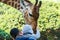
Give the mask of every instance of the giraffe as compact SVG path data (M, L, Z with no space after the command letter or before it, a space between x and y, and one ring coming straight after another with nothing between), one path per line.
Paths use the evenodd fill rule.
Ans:
M39 9L41 6L42 2L40 1L38 5L38 0L36 0L36 3L34 4L32 3L28 0L0 0L0 2L7 4L21 11L22 12L24 17L25 23L31 25L34 33L36 33L37 23L39 16Z
M42 3L40 0L38 5L38 0L36 0L36 3L35 4L29 3L28 5L27 3L24 3L25 4L25 8L26 8L25 12L24 12L24 19L25 19L25 23L28 24L32 26L32 28L35 34L36 34L37 24L38 22L37 22L39 17L39 9L41 6ZM23 5L23 4L22 4ZM27 4L27 5L26 4ZM31 4L31 5L30 5Z

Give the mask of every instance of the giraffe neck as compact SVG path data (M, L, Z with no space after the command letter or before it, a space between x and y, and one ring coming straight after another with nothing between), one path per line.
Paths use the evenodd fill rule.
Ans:
M19 10L20 10L20 0L0 0L0 2L4 3L13 7Z

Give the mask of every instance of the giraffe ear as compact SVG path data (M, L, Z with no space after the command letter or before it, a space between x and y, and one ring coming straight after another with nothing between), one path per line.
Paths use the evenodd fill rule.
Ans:
M39 0L36 0L35 7L37 5L38 1Z
M39 9L41 7L42 3L42 1L40 1L38 5Z

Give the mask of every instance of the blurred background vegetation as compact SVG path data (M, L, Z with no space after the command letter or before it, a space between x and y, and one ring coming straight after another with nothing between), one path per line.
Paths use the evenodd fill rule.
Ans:
M38 27L40 28L41 36L39 40L60 40L60 1L58 0L42 0L42 5L39 12L40 14L40 16L38 22ZM0 39L2 39L3 40L3 39L7 40L11 40L9 33L11 29L15 27L20 29L21 31L23 24L24 26L24 19L21 12L14 8L8 5L4 4L0 2ZM33 0L29 0L33 3L35 2L35 0L31 1Z

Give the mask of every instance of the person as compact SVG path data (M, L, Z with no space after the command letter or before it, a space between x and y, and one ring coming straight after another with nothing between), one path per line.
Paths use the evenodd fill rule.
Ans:
M13 40L15 40L16 36L20 35L24 35L23 34L21 31L20 32L18 28L13 28L12 30L11 28L10 35L11 35Z
M22 29L23 35L21 36L17 36L15 40L38 40L36 39L40 38L40 33L38 29L37 30L36 34L33 33L32 26L27 24L25 26L24 24L23 31Z

